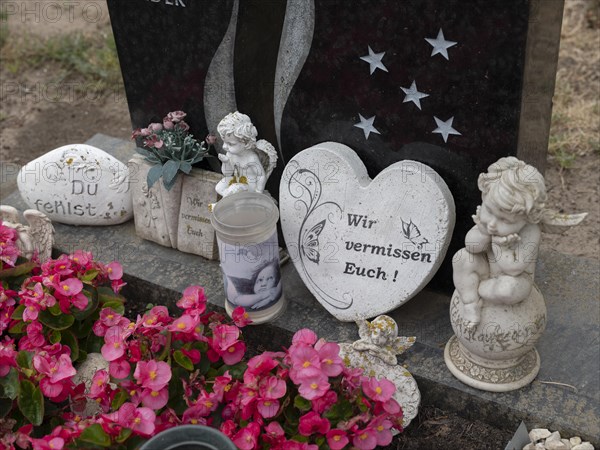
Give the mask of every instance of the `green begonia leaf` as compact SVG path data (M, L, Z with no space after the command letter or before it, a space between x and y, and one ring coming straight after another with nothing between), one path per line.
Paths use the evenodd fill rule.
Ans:
M84 429L79 438L83 442L89 443L95 445L103 447L109 447L111 444L111 440L108 434L105 432L100 424L94 424Z
M58 316L54 316L47 311L41 311L38 316L38 318L41 323L54 330L58 330L60 331L68 328L74 324L75 320L75 316L68 314L63 314Z
M19 409L25 418L35 426L38 426L42 424L44 415L44 399L41 390L28 380L21 380L19 392L17 399L17 402Z
M13 400L17 397L19 390L19 378L18 371L13 367L11 367L7 375L0 377L0 397L7 398Z

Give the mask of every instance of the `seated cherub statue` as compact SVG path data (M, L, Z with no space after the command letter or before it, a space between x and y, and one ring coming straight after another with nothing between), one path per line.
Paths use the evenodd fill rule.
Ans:
M216 186L217 193L224 197L242 191L258 192L262 193L265 189L266 182L277 162L277 153L272 145L264 140L257 140L257 131L248 116L237 111L224 117L218 125L217 130L223 142L223 148L226 153L217 155L223 164L221 169L224 176Z
M453 261L453 281L462 303L467 328L474 330L481 321L481 312L486 303L510 305L516 304L528 298L533 286L534 272L538 254L541 232L562 232L582 221L587 213L570 215L560 214L545 207L547 196L543 177L535 168L514 157L505 157L490 166L487 173L479 175L478 186L482 193L482 202L473 218L475 225L466 235L464 248L455 255Z

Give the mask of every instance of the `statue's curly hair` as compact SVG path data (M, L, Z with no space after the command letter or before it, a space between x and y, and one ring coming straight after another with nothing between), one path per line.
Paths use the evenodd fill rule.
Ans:
M538 223L543 219L547 197L544 178L536 168L514 157L504 157L489 166L487 173L480 174L478 181L478 186L487 200L493 203L500 209L510 214L525 214L530 223Z

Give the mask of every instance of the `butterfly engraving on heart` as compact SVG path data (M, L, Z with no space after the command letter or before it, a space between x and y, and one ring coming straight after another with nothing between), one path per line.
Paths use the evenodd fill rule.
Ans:
M335 298L326 292L312 279L310 271L306 269L306 264L320 264L322 260L319 248L324 248L320 246L319 237L327 224L327 220L341 219L343 211L339 204L332 201L320 202L322 189L321 182L317 175L309 169L298 169L290 176L288 184L288 191L295 200L295 209L303 211L304 216L299 229L297 243L300 266L311 286L321 294L324 301L334 308L344 310L353 306L353 298L349 293L345 294L342 299ZM323 209L331 209L327 214L328 219L321 220L315 224L311 222L314 212Z

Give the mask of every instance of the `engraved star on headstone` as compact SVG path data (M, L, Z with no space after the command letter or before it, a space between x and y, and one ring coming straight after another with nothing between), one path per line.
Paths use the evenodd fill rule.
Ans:
M385 54L385 52L378 53L374 53L370 46L368 46L368 50L369 54L365 56L361 56L360 59L369 63L370 67L370 74L372 75L377 68L383 71L388 72L388 70L382 62L382 59Z
M424 38L428 43L434 47L432 51L431 56L435 56L437 54L441 54L445 59L449 60L448 52L447 49L457 44L457 42L445 40L445 38L441 27L438 34L435 39L429 38Z
M367 119L366 119L359 113L360 121L352 126L360 128L364 131L365 139L369 138L370 133L381 134L373 125L376 116L373 116Z
M435 116L434 115L434 119L437 125L436 129L431 132L441 134L446 143L449 135L460 135L462 134L452 127L454 116L444 122Z
M418 91L416 84L416 81L413 81L412 85L408 88L401 87L402 90L406 95L402 103L413 102L421 111L420 99L430 96L429 95Z

